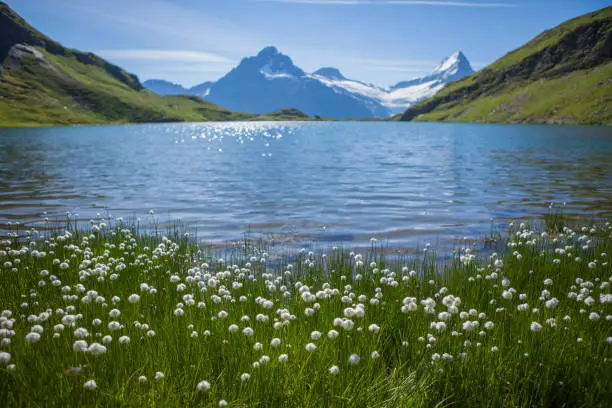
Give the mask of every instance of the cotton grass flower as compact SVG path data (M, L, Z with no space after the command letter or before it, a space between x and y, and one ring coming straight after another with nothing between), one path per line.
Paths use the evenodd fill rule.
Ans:
M40 341L41 337L42 336L38 333L34 332L30 332L25 336L26 342L31 343L36 343Z
M199 382L196 387L199 392L207 392L210 390L211 386L211 385L208 381L204 380L200 382Z
M0 364L8 364L10 361L11 357L10 353L6 352L0 352Z
M280 347L281 343L281 340L278 338L273 338L270 343L273 348L277 348Z
M165 376L163 373L164 372L159 371L155 373L154 378L157 381L161 380L166 377Z
M305 347L306 351L311 352L312 352L318 347L313 343L308 343Z
M90 391L94 391L97 389L97 385L95 381L95 380L91 379L93 380L89 380L83 384L83 386L86 390Z
M333 366L331 366L328 370L331 375L338 375L340 371L339 367L335 365Z
M86 352L88 349L88 345L87 341L83 340L78 340L73 343L73 351L76 352Z
M360 360L361 360L359 356L360 355L355 354L351 354L349 357L348 362L350 365L355 365L359 364Z
M140 296L137 294L131 294L128 298L128 302L132 304L135 304L139 302L140 300Z
M87 349L88 353L94 356L98 356L102 355L106 353L107 349L106 347L98 343L92 343Z
M250 379L250 374L248 373L243 373L240 378L242 382L246 382L247 381Z
M278 361L281 363L285 363L287 362L289 358L287 354L281 354L280 356L279 354Z
M143 384L147 382L147 380L146 376L139 376L138 380L139 382L139 383Z
M530 330L533 332L539 332L543 327L542 325L537 322L533 321L530 326Z

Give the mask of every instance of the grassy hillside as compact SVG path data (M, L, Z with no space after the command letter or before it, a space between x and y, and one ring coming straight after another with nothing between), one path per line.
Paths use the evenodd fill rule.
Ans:
M29 126L177 121L273 120L303 120L300 114L283 112L260 117L252 114L238 113L222 108L195 96L160 96L145 89L135 76L93 54L68 49L33 28L5 4L0 1L0 126Z
M513 51L481 71L449 85L433 97L420 103L409 109L403 114L401 120L520 123L612 124L612 6L571 20L541 34L521 48Z
M314 119L299 110L295 109L282 109L277 111L276 111L269 114L257 116L251 120L264 121L309 121Z

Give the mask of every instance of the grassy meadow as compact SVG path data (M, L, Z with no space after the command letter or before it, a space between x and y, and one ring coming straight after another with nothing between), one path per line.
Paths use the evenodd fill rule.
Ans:
M303 250L290 255L274 256L258 245L240 245L222 258L198 246L196 238L174 228L162 233L144 231L120 221L93 220L87 228L69 227L57 233L30 231L20 238L15 233L0 243L0 397L4 407L22 406L297 407L442 407L446 406L527 407L605 407L612 399L612 305L611 282L612 225L606 221L584 226L563 226L553 217L539 228L517 222L509 226L508 235L492 247L467 239L457 246L450 257L439 258L429 245L409 259L388 259L375 239L369 251L354 253L337 246L316 254Z

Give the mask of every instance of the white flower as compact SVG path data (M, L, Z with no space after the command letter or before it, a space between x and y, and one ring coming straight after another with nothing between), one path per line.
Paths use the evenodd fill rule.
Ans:
M318 340L322 335L322 333L318 331L315 331L311 332L310 336L312 340Z
M94 356L98 356L103 354L107 351L106 347L98 343L93 343L88 347L87 351Z
M263 347L262 343L258 342L257 342L253 345L253 349L256 351L260 351L264 348Z
M197 390L201 392L206 392L210 390L211 386L211 385L208 381L204 380L197 384Z
M247 327L243 329L242 333L247 336L253 336L254 332L252 328L248 327Z
M25 336L26 341L29 343L35 343L39 342L41 337L39 333L31 332Z
M334 365L335 366L331 366L328 371L332 375L338 375L340 370L338 366Z
M332 329L332 330L329 331L327 335L329 339L333 339L332 340L338 337L339 336L339 332L336 332L338 331Z
M360 362L360 358L359 355L355 354L351 354L348 361L350 363L348 364L354 365L358 364Z
M484 328L487 330L490 330L494 328L494 323L491 321L489 321L484 324Z
M141 384L144 383L146 383L147 379L146 376L140 376L138 379Z
M239 327L237 325L233 324L228 327L228 331L231 333L236 333L239 329Z
M107 326L109 330L114 331L119 330L121 329L121 325L119 322L115 321L110 321Z
M227 406L229 404L224 400L223 399L218 402L219 407L223 408Z
M36 325L31 328L31 332L38 333L38 334L42 334L44 330L44 328L43 327L39 325Z
M249 380L250 378L250 374L246 373L243 373L240 378L241 378L241 381L245 382Z
M533 332L539 332L543 327L542 325L537 322L533 321L530 326L530 330Z
M155 373L154 378L154 379L158 381L164 378L165 377L163 373L159 371Z
M309 352L313 352L317 347L314 343L308 343L305 347L305 349Z
M281 340L278 338L273 338L270 343L272 347L277 348L281 345Z
M379 355L378 351L373 351L371 354L371 358L374 360L379 358L380 357L380 353Z
M436 353L434 353L431 358L433 360L431 361L436 361L440 360L441 357L440 354Z
M141 297L137 294L131 294L128 298L128 302L132 304L139 302L140 298Z
M77 328L73 333L76 338L84 339L85 338L89 337L89 332L84 328Z
M596 321L600 319L600 315L599 314L595 312L591 312L589 315L589 319L592 321Z
M376 334L380 331L380 327L378 325L374 324L370 324L368 328L368 330L372 333Z
M280 356L279 354L278 360L279 362L284 363L288 361L288 355L286 354L281 354Z
M546 308L551 309L558 307L559 301L557 298L553 298L545 302L545 304Z
M110 317L113 318L118 318L120 316L121 312L117 309L112 309L109 313Z
M119 339L119 343L122 344L126 344L130 343L130 338L127 336L121 336Z
M8 364L11 358L11 357L10 353L6 352L0 352L0 364Z
M97 387L95 380L89 380L83 384L84 388L89 391L95 391Z
M78 352L86 352L88 348L88 343L84 340L78 340L73 343L73 351Z

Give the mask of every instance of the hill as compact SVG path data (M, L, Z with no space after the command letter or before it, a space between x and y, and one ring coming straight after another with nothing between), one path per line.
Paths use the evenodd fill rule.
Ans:
M612 124L612 6L575 18L544 32L522 47L511 52L481 71L448 85L434 96L410 108L402 116L400 120L517 123Z
M93 54L66 48L35 29L4 3L0 1L0 126L27 126L137 122L237 120L254 118L251 114L236 113L195 96L159 96L145 89L137 77Z

